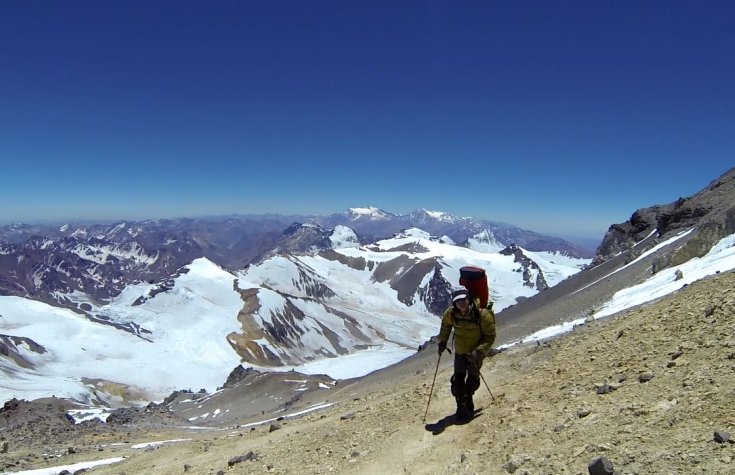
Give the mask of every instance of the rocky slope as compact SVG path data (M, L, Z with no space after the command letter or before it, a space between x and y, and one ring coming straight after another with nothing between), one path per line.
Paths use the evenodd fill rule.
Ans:
M598 249L593 264L599 264L624 251L628 250L656 230L660 236L669 236L679 231L692 228L696 229L696 237L689 242L686 247L660 260L656 267L661 269L669 265L676 265L689 259L702 256L720 239L735 232L735 168L732 168L713 181L701 191L689 197L682 197L672 203L644 208L635 211L627 222L611 225Z
M442 357L426 423L423 419L437 361L434 345L403 363L356 381L341 381L325 398L326 408L297 417L255 425L236 424L203 430L186 429L187 421L176 420L159 407L151 407L104 424L88 423L72 426L58 416L60 410L50 401L7 406L1 412L0 470L13 471L123 456L123 462L91 469L91 473L129 474L304 473L409 473L558 474L613 473L602 468L601 456L620 474L650 474L732 473L735 446L730 439L735 433L735 283L735 273L731 272L699 281L666 298L609 319L591 322L544 344L512 348L490 359L482 370L493 397L483 385L475 397L482 411L467 425L453 425L447 417L454 409L449 391L450 357ZM598 472L587 467L598 459ZM156 441L173 441L154 445L137 445ZM503 321L498 322L503 340Z

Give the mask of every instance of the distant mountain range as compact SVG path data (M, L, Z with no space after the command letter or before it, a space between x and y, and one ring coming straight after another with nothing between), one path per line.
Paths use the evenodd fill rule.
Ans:
M558 252L573 258L591 258L592 254L569 242L506 225L422 210L401 217L376 208L353 208L344 213L324 217L267 215L217 217L106 223L69 223L57 225L38 225L16 224L0 227L0 295L25 296L50 303L65 305L70 303L66 296L79 291L94 299L110 299L132 283L162 280L199 257L203 257L233 272L277 254L295 254L332 249L341 236L348 236L356 246L387 238L404 229L417 227L464 247L496 252L512 243L530 251Z
M578 245L563 239L544 235L508 224L468 217L458 217L449 213L424 210L417 210L405 215L396 215L374 207L367 208L352 208L346 212L325 217L314 217L309 220L326 228L342 225L352 228L368 242L388 237L401 230L413 227L419 228L435 236L446 236L459 245L466 245L468 240L484 232L489 232L502 247L515 244L531 251L539 251L560 252L573 257L582 258L592 258L595 250L582 248Z
M361 242L366 243L389 237L402 230L414 227L422 229L436 236L446 236L459 245L464 245L467 240L484 231L491 232L502 246L515 244L531 251L562 252L573 257L590 258L594 256L594 249L585 248L564 239L547 236L507 224L468 217L461 218L445 212L418 210L405 215L398 215L373 207L349 209L345 212L326 216L302 215L240 215L99 223L75 222L59 224L26 224L22 223L0 226L0 243L19 244L33 237L45 237L53 240L68 237L80 239L93 238L117 242L137 241L143 248L159 247L173 241L190 240L201 248L202 256L228 268L239 268L259 258L261 254L274 247L293 224L315 224L330 231L339 225L353 229L360 237Z

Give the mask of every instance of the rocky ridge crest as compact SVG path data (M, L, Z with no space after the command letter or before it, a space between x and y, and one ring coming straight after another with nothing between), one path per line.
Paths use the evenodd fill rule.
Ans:
M597 255L593 261L593 265L597 265L622 252L629 250L637 243L645 239L656 230L659 238L669 237L678 232L692 228L696 231L685 247L663 259L658 264L659 269L684 262L694 257L701 257L716 243L725 236L735 233L735 167L713 181L704 189L692 196L680 199L668 204L642 208L634 212L628 221L611 225L597 251Z

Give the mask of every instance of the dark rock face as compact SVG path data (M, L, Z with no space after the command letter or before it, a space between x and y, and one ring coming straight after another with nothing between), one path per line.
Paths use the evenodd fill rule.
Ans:
M310 297L320 300L326 299L334 296L336 294L325 283L317 279L315 275L310 271L305 270L303 267L299 266L298 271L298 279L294 279L294 283L298 289L303 291Z
M330 239L331 231L323 228L317 225L307 225L296 222L292 224L284 230L281 237L275 244L273 248L266 253L260 259L278 254L298 254L328 249L332 248Z
M319 253L320 256L326 259L340 262L344 265L357 270L365 270L368 264L366 260L361 257L357 258L353 257L348 257L333 250L327 250Z
M271 311L271 322L264 321L263 325L266 332L273 337L275 341L286 346L294 345L305 331L295 322L304 320L304 313L288 300L281 311Z
M606 258L613 256L623 251L631 248L636 243L643 239L655 229L657 221L656 214L658 207L637 210L627 222L618 224L611 225L598 249L596 261L602 256Z
M514 244L513 244L499 252L501 255L514 256L514 262L519 263L521 266L524 281L524 285L541 291L546 289L549 287L543 272L537 263L524 254L521 248ZM536 278L532 280L532 271L537 271Z
M659 240L670 237L677 233L690 229L695 229L695 236L688 240L684 247L675 254L659 258L653 271L657 271L669 265L676 265L692 258L702 256L717 242L723 237L735 232L735 167L725 173L701 191L691 197L681 198L672 203L644 208L635 211L627 222L611 225L598 249L592 265L597 265L620 253L630 249L655 231Z
M125 407L117 409L111 412L106 421L110 426L118 425L145 424L152 425L171 422L178 423L185 420L170 411L166 401L170 402L178 394L175 392L167 398L165 402L160 404L150 403L143 407ZM197 399L196 395L189 394L190 399ZM204 393L200 393L200 397L204 396Z
M264 216L257 219L239 218L161 220L138 222L121 222L110 224L78 224L58 226L15 225L0 227L0 295L16 295L74 309L84 313L90 311L90 305L72 303L64 294L80 291L101 302L116 295L129 284L146 281L153 283L170 277L196 258L205 257L226 268L242 268L254 258L273 246L286 226L285 217L276 219ZM164 291L170 279L159 283L160 291Z
M16 336L0 334L0 355L6 359L11 361L16 365L26 368L30 368L34 365L28 357L29 353L42 354L47 352L46 348L27 337Z
M74 424L65 411L74 405L68 402L54 397L42 400L30 401L14 398L5 402L0 411L0 425L5 431L18 430L25 433L31 437L46 437L52 434L62 434L70 429Z
M97 299L106 299L116 295L130 283L158 279L170 275L182 266L201 256L201 249L194 241L180 242L177 246L148 248L135 241L124 242L103 240L98 238L84 239L69 237L53 240L49 238L34 237L22 243L6 245L6 253L0 255L0 282L7 282L11 285L0 285L0 290L3 294L27 297L72 308L77 307L62 295L78 291Z
M422 295L424 303L429 311L436 315L441 315L445 309L449 307L451 302L450 301L451 285L442 275L441 270L441 266L435 265L434 273L427 287L424 295Z
M231 372L228 376L226 381L223 387L226 388L231 387L243 380L248 376L257 373L257 371L250 367L246 368L241 365L237 365Z

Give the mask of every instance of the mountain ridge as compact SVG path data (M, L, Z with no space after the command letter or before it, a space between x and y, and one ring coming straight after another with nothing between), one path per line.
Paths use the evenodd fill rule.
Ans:
M235 271L279 254L300 254L371 243L370 233L390 237L412 226L409 219L372 207L354 209L322 219L304 217L303 221L293 221L293 216L274 217L273 215L196 219L160 220L55 226L15 225L0 227L0 295L26 296L52 304L76 308L66 294L82 291L97 301L113 298L127 285L142 282L155 282L163 280L198 257L205 257L227 269ZM467 218L458 218L450 214L423 210L414 212L412 219L436 231L462 246L472 249L499 250L503 246L525 241L531 243L530 251L560 252L575 257L586 254L570 244L553 238L539 239L536 233ZM496 236L497 231L506 233L505 242Z

